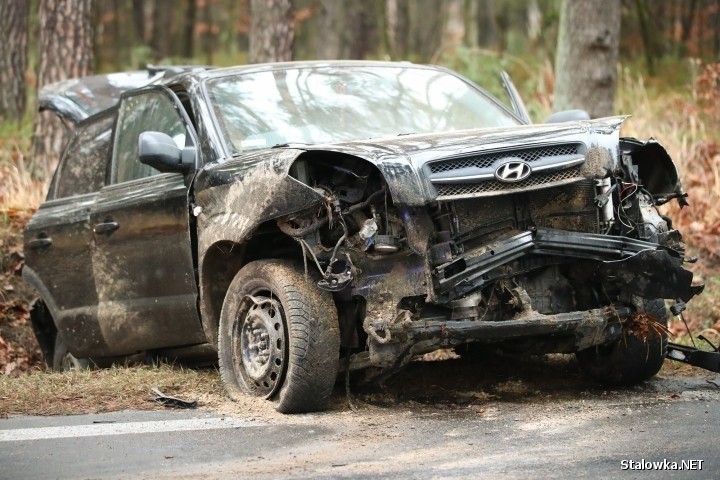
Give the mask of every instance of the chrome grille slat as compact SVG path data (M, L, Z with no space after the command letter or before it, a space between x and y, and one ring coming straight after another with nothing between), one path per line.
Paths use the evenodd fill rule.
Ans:
M442 200L451 198L470 197L501 193L508 193L537 188L541 188L556 184L573 182L583 178L580 173L580 165L563 170L544 173L537 173L532 175L526 179L515 183L507 183L494 180L488 180L476 183L435 184L438 195L438 200Z
M576 143L552 145L514 150L509 150L476 155L459 158L437 161L429 164L430 173L440 173L472 167L479 168L489 168L499 159L509 156L517 157L531 164L535 161L542 157L546 157L579 154L584 150L582 144Z

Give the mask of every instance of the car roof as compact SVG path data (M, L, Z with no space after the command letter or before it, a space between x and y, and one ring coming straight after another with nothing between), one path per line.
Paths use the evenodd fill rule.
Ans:
M277 71L289 69L335 67L333 68L410 66L414 68L431 69L448 71L442 67L414 64L410 62L371 61L357 60L320 61L299 61L253 64L220 68L198 65L170 66L149 66L144 70L96 75L67 80L45 86L40 91L38 98L38 106L41 111L50 110L76 124L98 113L113 107L117 104L122 93L153 84L165 85L196 84L208 79L254 72Z
M285 70L289 69L335 67L345 68L360 67L390 67L407 66L416 68L431 69L446 71L446 69L437 66L416 64L409 62L374 61L358 60L315 60L313 61L297 61L251 64L236 66L207 69L188 69L172 76L168 75L159 83L166 84L174 84L184 80L199 81L214 78L256 72Z

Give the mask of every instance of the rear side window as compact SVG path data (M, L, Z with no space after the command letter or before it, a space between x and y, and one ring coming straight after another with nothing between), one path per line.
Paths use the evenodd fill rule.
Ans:
M104 184L114 116L111 112L87 123L80 123L68 144L54 176L49 198L60 198L91 193L100 190Z

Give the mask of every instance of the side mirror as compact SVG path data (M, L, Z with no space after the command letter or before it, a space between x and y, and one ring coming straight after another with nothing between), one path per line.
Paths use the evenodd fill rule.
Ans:
M181 150L172 138L165 133L153 131L147 131L140 133L138 141L138 154L140 163L148 165L161 172L186 172L194 168L196 152L194 147L187 147Z
M545 121L545 123L560 123L564 122L586 120L590 120L590 114L584 110L578 109L574 109L572 110L567 110L554 113L548 117Z

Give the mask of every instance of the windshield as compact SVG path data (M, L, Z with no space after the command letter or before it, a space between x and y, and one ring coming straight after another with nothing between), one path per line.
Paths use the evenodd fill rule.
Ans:
M330 143L418 133L429 133L478 128L517 125L518 121L480 91L461 79L443 71L410 66L347 66L343 67L321 66L248 73L210 79L207 83L207 90L221 130L233 153L291 143Z

